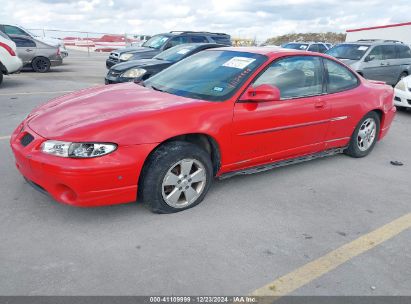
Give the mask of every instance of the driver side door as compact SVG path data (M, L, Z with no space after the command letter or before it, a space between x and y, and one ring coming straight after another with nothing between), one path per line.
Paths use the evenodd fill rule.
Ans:
M290 56L292 57L280 58L272 63L255 79L251 85L256 87L262 84L267 84L277 87L280 91L281 97L279 101L255 102L237 101L234 108L233 125L233 151L236 151L234 161L230 169L234 170L277 161L301 155L314 153L323 150L325 146L324 141L329 124L330 112L330 107L323 95L324 91L324 70L321 58L316 56Z

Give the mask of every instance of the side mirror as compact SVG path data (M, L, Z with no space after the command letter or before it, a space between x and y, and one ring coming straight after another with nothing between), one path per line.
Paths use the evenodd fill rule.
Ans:
M364 60L364 62L368 62L373 60L376 59L372 56L368 55Z
M280 100L281 94L280 95L280 90L276 87L271 85L265 84L263 84L256 87L251 87L253 86L248 87L247 89L240 98L239 100L245 102L263 102L276 101Z

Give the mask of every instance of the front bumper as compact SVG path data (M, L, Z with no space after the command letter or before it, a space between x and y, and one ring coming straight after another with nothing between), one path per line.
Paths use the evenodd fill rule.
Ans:
M409 91L405 91L397 89L394 89L394 104L397 106L402 107L406 107L411 108L411 92Z
M120 63L121 61L110 58L109 57L106 61L106 68L109 69L116 64Z
M53 197L56 201L74 206L89 207L134 202L137 198L137 187L139 175L145 159L156 144L119 146L117 150L111 154L100 157L88 159L78 159L64 158L46 154L40 151L40 146L46 139L37 134L23 123L13 133L10 142L15 159L16 166L19 171L32 185ZM33 136L33 140L25 147L20 140L28 133Z
M126 78L119 76L114 76L107 74L105 78L105 84L114 84L119 83L132 82L136 79L132 78Z

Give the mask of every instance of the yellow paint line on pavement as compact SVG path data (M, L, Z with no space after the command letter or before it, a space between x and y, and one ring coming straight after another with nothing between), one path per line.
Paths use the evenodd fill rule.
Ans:
M54 94L67 93L74 92L71 90L69 91L52 91L34 92L23 92L15 93L17 92L4 93L0 93L0 96L20 95L35 95L50 94Z
M0 136L0 140L3 140L10 139L10 136Z
M411 227L411 212L385 225L348 243L329 253L295 270L252 292L250 296L267 296L280 297L288 294L329 272L353 258L371 249L392 238Z

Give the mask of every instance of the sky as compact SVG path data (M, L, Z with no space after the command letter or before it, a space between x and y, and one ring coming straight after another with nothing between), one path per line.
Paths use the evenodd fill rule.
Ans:
M264 0L204 0L190 1L134 0L0 0L0 19L1 23L17 24L29 29L34 28L86 31L119 34L153 34L175 30L202 30L228 33L235 37L256 39L262 41L270 37L291 33L318 32L343 32L347 29L411 21L411 9L410 0L316 0Z

